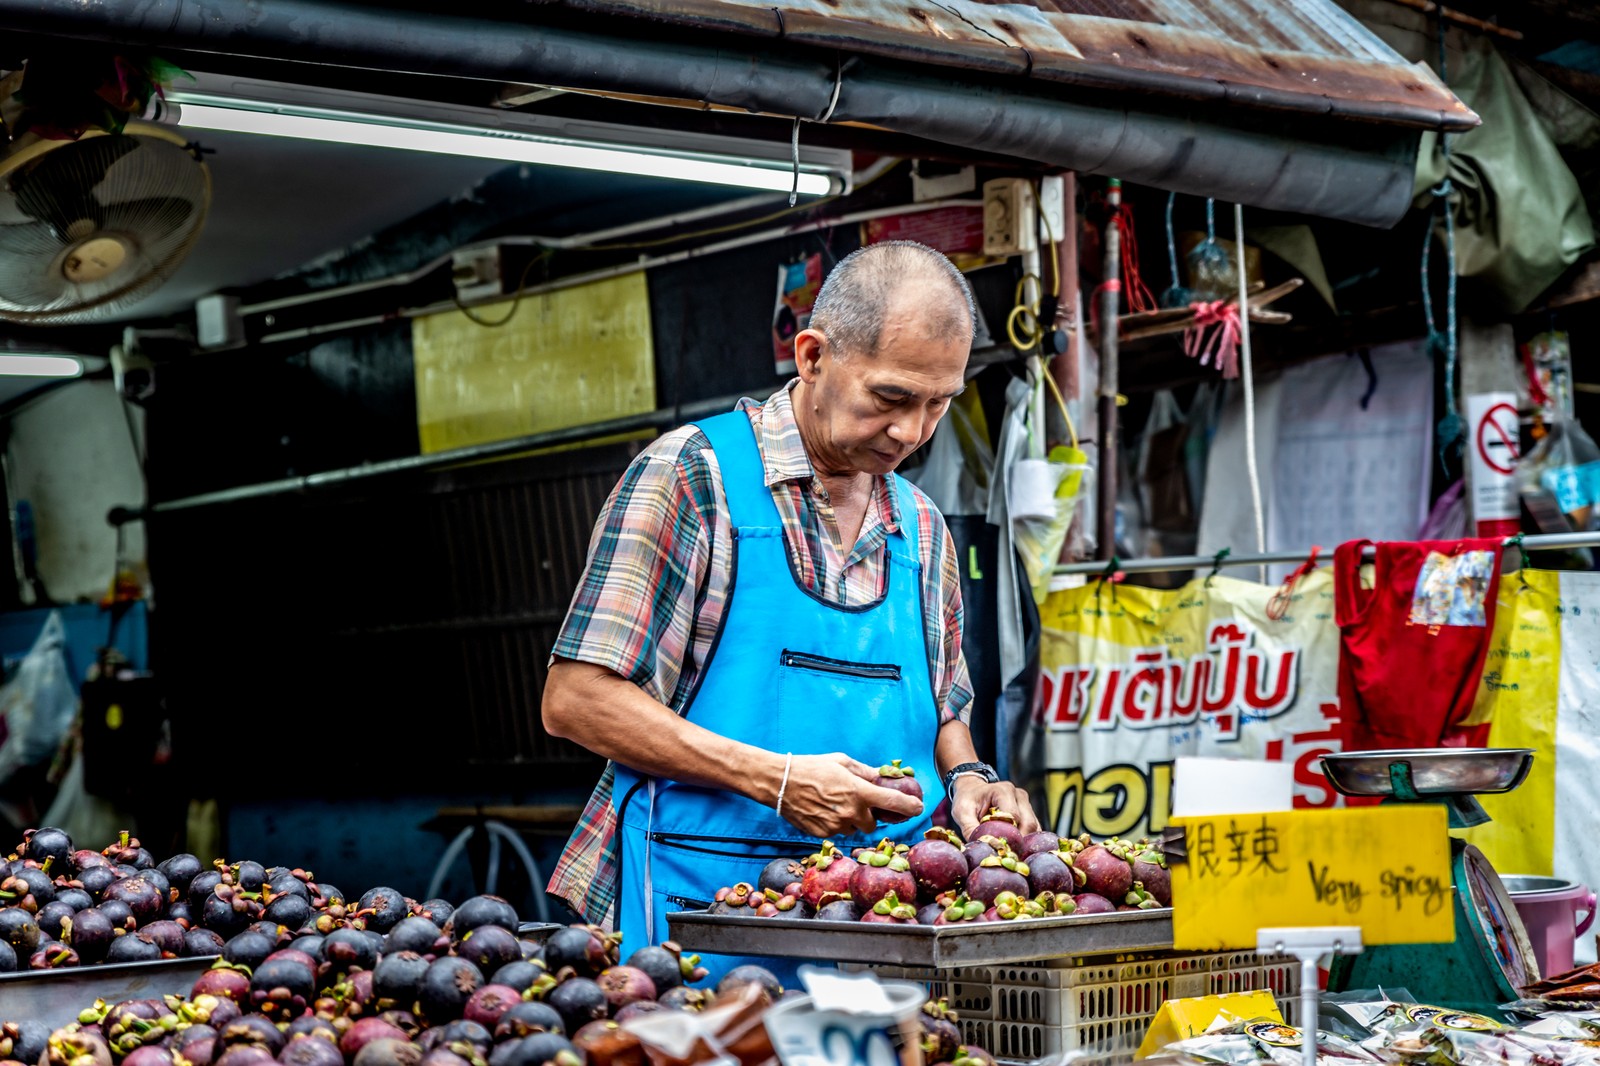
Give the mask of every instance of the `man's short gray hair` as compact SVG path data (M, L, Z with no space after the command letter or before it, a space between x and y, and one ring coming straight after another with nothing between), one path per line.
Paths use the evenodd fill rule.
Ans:
M961 340L970 345L975 334L976 306L968 281L946 256L932 248L914 241L896 240L866 245L842 258L828 275L814 303L809 325L826 335L843 353L870 355L877 351L882 323L895 296L908 286L921 282L944 282L950 299L931 300L925 310L924 323L931 337L941 341Z

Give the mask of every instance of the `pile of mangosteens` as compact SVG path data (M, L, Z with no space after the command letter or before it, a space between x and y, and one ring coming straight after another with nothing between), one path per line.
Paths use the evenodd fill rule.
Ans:
M825 840L817 852L802 859L779 859L767 864L755 885L743 882L717 889L709 913L730 916L946 926L955 924L1147 910L1171 906L1170 879L1164 856L1147 840L1131 842L1113 838L1094 843L1088 835L1064 839L1049 831L1021 834L1015 815L991 808L967 842L948 829L932 828L921 842L909 846L886 839L873 848L860 848L848 856Z

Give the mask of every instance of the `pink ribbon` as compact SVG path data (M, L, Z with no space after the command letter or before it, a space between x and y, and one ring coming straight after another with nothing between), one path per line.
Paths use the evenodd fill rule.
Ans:
M1198 359L1202 366L1216 366L1226 380L1239 377L1238 347L1240 342L1240 324L1238 306L1225 300L1209 302L1198 302L1191 305L1194 315L1192 323L1184 332L1184 352L1188 357Z

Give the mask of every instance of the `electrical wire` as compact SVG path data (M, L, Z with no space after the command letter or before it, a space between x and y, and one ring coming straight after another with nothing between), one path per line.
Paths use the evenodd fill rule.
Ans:
M517 313L528 278L534 266L550 258L552 253L548 248L529 259L519 278L510 307L502 318L495 320L481 318L461 300L459 289L454 291L453 298L458 310L471 321L485 328L498 328L507 325Z
M1039 295L1030 303L1025 300L1024 291L1030 278L1035 284L1036 292L1042 293L1042 282L1036 274L1025 273L1018 281L1014 291L1014 305L1007 318L1006 327L1008 337L1013 347L1020 351L1029 351L1038 344L1043 334L1039 318L1041 313ZM1031 316L1031 323L1025 324L1026 334L1019 336L1018 325L1023 316Z

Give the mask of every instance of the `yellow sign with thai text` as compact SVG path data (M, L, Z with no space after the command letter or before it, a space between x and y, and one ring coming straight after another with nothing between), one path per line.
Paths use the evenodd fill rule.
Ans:
M1254 949L1261 928L1329 926L1360 926L1364 944L1443 943L1455 939L1450 847L1445 808L1433 804L1318 811L1307 810L1181 818L1173 820L1184 829L1187 860L1172 864L1174 946L1181 950Z

